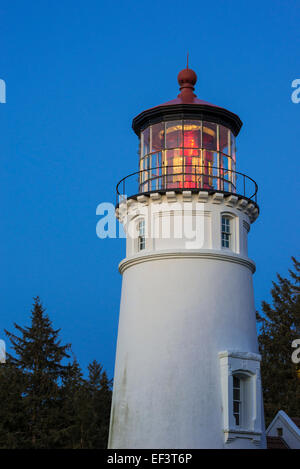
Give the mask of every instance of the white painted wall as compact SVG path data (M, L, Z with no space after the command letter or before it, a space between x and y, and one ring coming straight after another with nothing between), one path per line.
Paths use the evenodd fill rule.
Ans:
M197 238L198 242L197 249L208 249L221 250L221 218L222 214L231 216L233 229L232 244L232 251L243 256L248 256L247 237L251 222L253 218L252 211L247 210L251 203L247 205L233 204L225 199L214 199L210 196L205 199L199 198L198 194L194 194L189 197L173 193L173 197L168 193L153 202L152 198L141 196L141 202L130 200L127 207L120 208L118 215L127 228L126 256L129 257L137 253L137 227L140 219L144 218L146 222L146 231L147 235L146 246L147 251L156 251L168 249L185 249L192 233L197 229Z
M249 217L245 212L221 203L217 205L208 199L205 205L205 233L207 238L202 249L186 249L185 240L171 239L167 245L151 239L147 240L147 250L134 253L134 240L127 240L127 257L120 266L123 277L116 362L109 443L109 448L217 448L230 447L255 448L251 437L225 444L219 352L226 350L258 353L252 280L253 264L245 255L245 244L240 241L247 233L242 224L245 218L249 224ZM220 248L220 215L222 211L231 211L236 218L236 253ZM129 218L133 222L139 215L133 202L129 210ZM157 203L158 210L167 211L171 208L169 203L164 206ZM150 218L150 225L156 215Z

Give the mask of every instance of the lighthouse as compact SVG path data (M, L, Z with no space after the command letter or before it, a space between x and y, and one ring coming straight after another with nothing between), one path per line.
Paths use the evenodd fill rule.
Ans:
M248 234L259 213L257 185L253 179L237 170L236 140L242 125L240 118L230 111L197 98L195 93L196 73L188 67L178 74L179 93L176 99L143 111L133 119L132 127L139 140L139 167L118 183L116 214L126 233L126 257L118 264L122 277L122 287L109 440L109 448L135 449L148 448L177 449L209 448L250 449L265 448L265 440L262 395L252 276L255 271L254 261L248 257Z

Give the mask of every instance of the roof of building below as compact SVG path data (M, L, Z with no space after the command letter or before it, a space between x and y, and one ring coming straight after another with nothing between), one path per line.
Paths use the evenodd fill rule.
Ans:
M291 417L291 419L300 430L300 417Z
M281 437L273 436L267 436L267 449L289 449L289 447L286 443Z

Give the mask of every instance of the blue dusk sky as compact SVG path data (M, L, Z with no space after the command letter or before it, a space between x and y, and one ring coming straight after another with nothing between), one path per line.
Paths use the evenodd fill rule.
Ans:
M111 378L113 374L121 285L118 264L125 254L125 241L121 239L100 240L96 235L96 207L100 202L115 202L115 186L118 180L137 169L138 140L131 128L132 118L143 110L174 98L178 95L177 73L186 65L186 52L190 54L190 66L198 75L196 91L199 98L229 109L240 116L244 124L237 141L237 169L254 178L259 186L258 200L261 212L249 235L249 255L258 264L254 279L256 307L260 308L262 299L270 299L270 289L277 272L286 275L291 265L290 257L298 254L299 155L300 105L292 102L292 81L300 78L300 1L190 1L186 3L172 0L132 1L3 1L0 7L1 33L0 77L7 85L6 104L0 104L1 135L0 142L0 197L1 203L0 252L1 291L0 302L0 338L4 338L3 329L13 330L13 323L28 325L33 296L40 296L56 328L60 328L63 341L72 343L73 351L83 368L93 359L101 361Z

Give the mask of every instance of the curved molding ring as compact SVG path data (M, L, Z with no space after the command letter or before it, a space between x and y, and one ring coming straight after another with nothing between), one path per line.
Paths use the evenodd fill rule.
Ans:
M218 251L208 250L189 250L183 250L171 251L167 250L154 252L151 252L147 254L140 254L126 258L120 262L119 267L119 272L122 274L128 268L141 263L146 262L158 260L175 259L192 259L201 258L224 261L235 263L242 265L246 267L253 273L255 272L256 268L255 263L251 259L239 256L234 254L235 253L229 254L222 253Z

